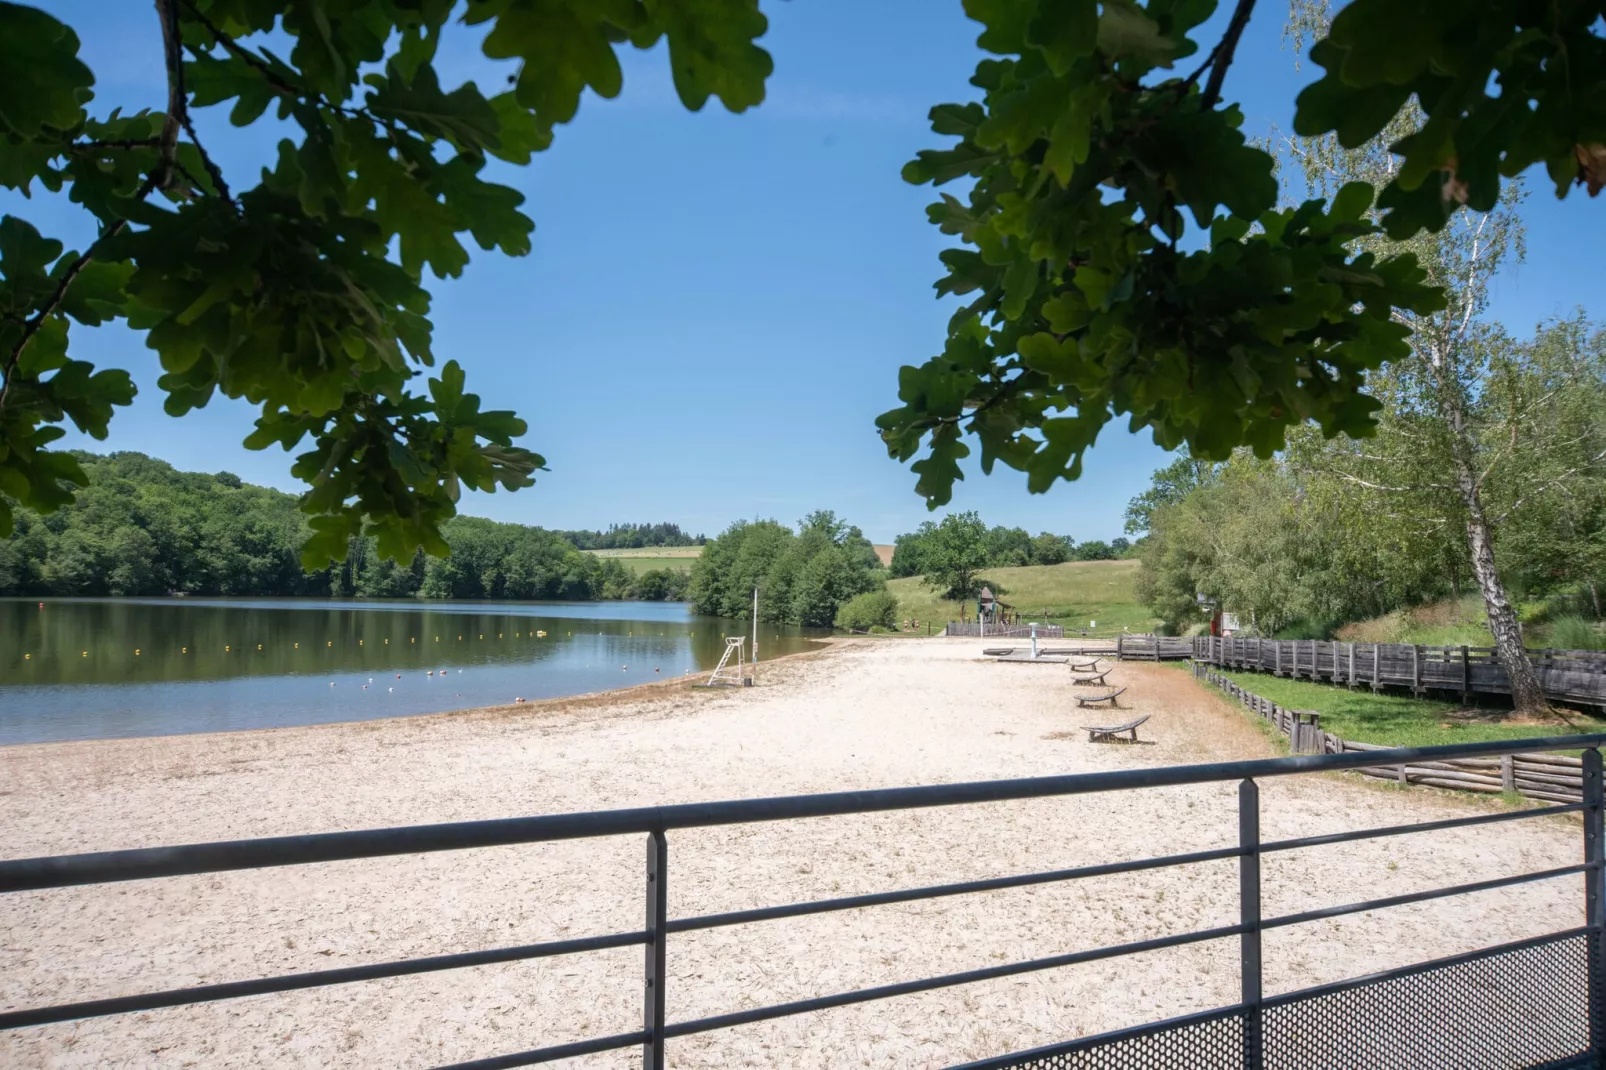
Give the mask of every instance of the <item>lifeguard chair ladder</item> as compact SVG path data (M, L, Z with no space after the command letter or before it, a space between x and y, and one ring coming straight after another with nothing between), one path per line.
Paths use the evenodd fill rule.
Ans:
M745 637L725 637L726 647L720 662L703 686L709 687L740 687L747 683L744 672L745 662L744 651Z

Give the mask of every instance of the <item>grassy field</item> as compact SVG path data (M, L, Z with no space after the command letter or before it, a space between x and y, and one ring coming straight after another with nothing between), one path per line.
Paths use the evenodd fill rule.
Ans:
M1334 637L1341 640L1359 642L1392 642L1452 646L1493 646L1482 598L1474 593L1462 597L1397 611L1378 618L1346 624L1338 629ZM1518 605L1526 644L1532 648L1571 647L1580 641L1574 637L1552 636L1550 622L1544 619L1544 606L1538 602ZM1598 649L1602 643L1597 625L1596 636L1588 644Z
M1135 632L1147 631L1156 623L1146 607L1135 601L1134 584L1139 565L1135 559L989 569L982 576L1021 620L1058 623L1081 630L1089 627L1090 620L1098 622L1089 635L1115 636L1125 629ZM891 580L887 587L899 600L899 618L933 622L937 627L960 616L960 604L943 599L918 576ZM973 601L965 608L973 614L975 607Z
M683 547L653 547L637 549L614 549L585 551L597 556L617 559L634 573L639 574L653 569L689 571L693 562L702 552L702 546Z
M1227 671L1224 675L1248 689L1287 708L1319 711L1322 728L1348 740L1382 745L1419 746L1606 731L1606 721L1571 713L1571 723L1552 722L1511 724L1503 720L1507 712L1496 709L1465 709L1455 704L1394 694L1373 694L1365 688L1352 691L1339 686L1280 678L1267 674Z

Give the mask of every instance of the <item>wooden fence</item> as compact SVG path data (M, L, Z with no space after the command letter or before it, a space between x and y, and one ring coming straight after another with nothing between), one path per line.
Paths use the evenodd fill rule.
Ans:
M1546 802L1577 803L1582 801L1582 761L1577 757L1545 753L1439 761L1364 768L1356 770L1365 776L1394 782L1489 794L1511 793ZM1287 736L1293 753L1320 754L1387 750L1391 747L1345 740L1322 729L1318 712L1287 709L1246 689L1226 677L1210 670L1203 661L1194 661L1194 676L1218 687Z
M1185 659L1195 655L1190 639L1185 638L1144 635L1132 636L1124 635L1117 637L1116 656L1123 660L1166 660Z
M983 625L974 621L963 622L949 621L943 635L954 636L1016 638L1029 638L1033 633L1031 624L996 625L992 624ZM1065 635L1063 626L1052 624L1036 624L1036 636L1040 639L1062 639Z
M1403 687L1419 694L1431 690L1459 693L1465 702L1475 694L1510 695L1510 684L1493 648L1475 647L1200 636L1191 640L1194 659L1225 667L1275 673L1281 676L1372 688ZM1606 707L1606 652L1546 649L1529 653L1546 695L1554 701Z

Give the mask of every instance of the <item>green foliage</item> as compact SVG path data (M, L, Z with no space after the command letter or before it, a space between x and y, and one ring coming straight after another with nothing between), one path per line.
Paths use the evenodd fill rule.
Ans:
M651 570L635 576L620 562L580 551L555 532L458 516L441 526L451 555L443 560L418 552L403 563L384 557L373 537L354 538L338 565L308 574L301 569L298 549L307 537L307 519L295 510L295 498L273 489L246 484L233 474L180 473L164 462L136 453L94 454L64 454L83 470L86 484L72 503L46 515L19 508L13 533L0 541L0 595L77 596L195 594L199 595L417 597L448 599L601 599L684 600L687 578L682 571Z
M1132 535L1142 535L1150 530L1154 511L1159 507L1179 502L1196 488L1214 482L1219 474L1219 465L1213 462L1195 459L1184 446L1171 463L1153 474L1151 486L1130 501L1125 512L1125 531Z
M640 549L652 547L684 547L704 544L708 540L702 535L692 536L683 531L677 523L650 523L630 524L612 524L604 531L583 529L556 532L578 548L588 550L611 549Z
M999 525L981 529L982 558L981 567L1016 567L1030 565L1052 565L1077 558L1072 539L1046 532L1033 537L1023 528L1007 528ZM928 521L921 524L916 531L896 536L890 570L893 577L922 575L936 567L939 542L946 537L935 522ZM965 531L974 533L967 520ZM966 513L964 518L976 517L975 513ZM949 536L957 529L950 528Z
M933 223L962 244L945 252L938 295L963 295L941 355L899 373L900 406L877 419L891 456L914 463L918 491L933 509L949 500L970 431L979 441L983 472L1000 462L1026 472L1033 493L1080 474L1084 454L1110 417L1123 414L1167 449L1187 444L1195 458L1221 461L1242 444L1266 458L1282 446L1288 427L1312 420L1327 434L1368 432L1376 405L1361 393L1366 372L1410 352L1397 310L1429 311L1444 304L1412 256L1356 251L1355 240L1376 233L1370 187L1349 184L1331 198L1278 209L1272 156L1245 141L1237 107L1218 107L1219 88L1243 25L1236 21L1202 67L1187 77L1165 74L1198 48L1190 36L1215 5L1172 1L970 3L966 10L985 26L978 43L997 58L982 60L973 79L982 101L931 109L933 132L959 139L951 148L922 152L903 172L911 183L966 181L967 198L946 194L928 212ZM1209 239L1189 252L1180 243L1189 235Z
M926 537L922 557L924 583L944 593L945 598L962 600L976 596L980 587L978 572L988 565L987 529L976 513L972 511L947 516Z
M879 628L884 630L897 628L899 604L897 598L885 589L858 594L843 604L837 613L834 623L836 628L851 631L868 631Z
M128 374L70 358L69 327L122 319L141 332L161 363L167 412L182 416L219 393L260 407L249 448L309 446L291 468L309 486L298 505L309 518L301 564L315 570L342 558L357 537L372 539L380 556L399 562L449 551L443 531L463 488L528 487L544 460L514 443L527 426L511 412L483 411L455 360L417 388L434 359L425 276L458 277L470 260L464 239L515 257L529 252L533 222L521 212L522 194L480 177L489 158L526 165L576 113L583 90L611 98L621 91L619 47L647 48L666 39L677 94L694 111L716 96L734 112L761 102L771 58L754 43L767 27L755 0L469 0L461 21L477 29L487 58L509 62L511 88L489 97L474 83L445 89L433 63L454 2L159 0L170 113L126 113L97 101L73 31L47 13L0 0L0 186L69 196L99 225L99 237L85 250L68 250L19 218L0 222L0 536L12 530L15 503L45 513L65 506L88 477L72 456L48 450L66 421L101 439L114 409L135 394ZM221 105L236 126L269 123L286 134L255 187L235 190L196 136L190 110Z
M1554 649L1606 651L1606 634L1599 625L1578 616L1566 616L1551 621L1548 631L1548 645Z
M878 560L872 568L858 543L869 546L857 529L838 521L831 512L817 512L804 519L796 532L772 520L735 523L716 539L710 540L692 566L688 593L697 613L751 619L754 588L760 591L760 620L817 627L831 627L841 606L857 595L883 588L885 580Z
M1542 163L1560 197L1574 184L1587 186L1592 197L1606 184L1606 45L1599 31L1604 8L1599 2L1467 4L1444 0L1352 0L1333 17L1327 35L1310 49L1310 59L1326 70L1324 76L1299 94L1293 128L1304 137L1333 133L1344 148L1360 147L1383 131L1414 97L1423 119L1390 146L1400 158L1378 199L1389 237L1402 240L1424 230L1439 231L1462 205L1483 213L1494 209L1502 196L1501 181Z

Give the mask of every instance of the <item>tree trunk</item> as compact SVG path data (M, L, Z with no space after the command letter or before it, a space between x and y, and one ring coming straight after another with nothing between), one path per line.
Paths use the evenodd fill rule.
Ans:
M1466 530L1473 574L1481 592L1499 660L1508 677L1514 708L1521 713L1537 713L1549 709L1543 690L1526 652L1517 618L1496 568L1492 535L1481 499L1481 489L1471 461L1471 448L1466 429L1462 405L1453 387L1444 390L1446 413L1452 434L1452 458L1457 488L1466 512Z

